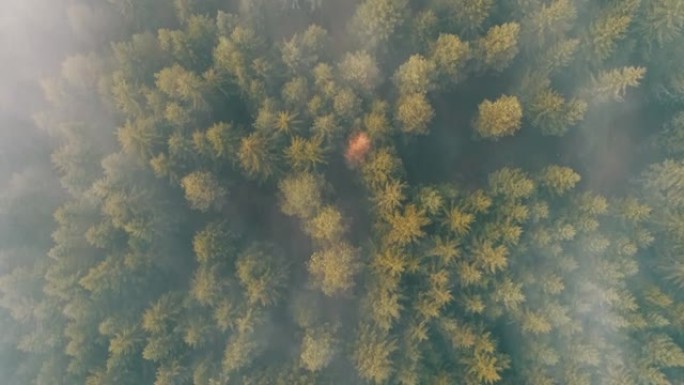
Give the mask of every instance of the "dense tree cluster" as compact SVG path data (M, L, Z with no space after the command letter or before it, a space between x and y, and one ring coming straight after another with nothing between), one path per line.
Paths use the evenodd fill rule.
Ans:
M122 26L101 32L107 44L95 44L68 59L42 85L48 107L34 118L50 140L33 151L53 153L4 173L0 198L0 377L6 385L460 384L683 385L684 369L684 3L676 0L361 0L344 4L331 0L160 1L112 0L101 6L77 0ZM587 164L577 159L606 154L618 142L613 135L630 138L644 161L619 175L619 186L608 190L596 182L602 162ZM648 121L633 121L630 109L639 111Z

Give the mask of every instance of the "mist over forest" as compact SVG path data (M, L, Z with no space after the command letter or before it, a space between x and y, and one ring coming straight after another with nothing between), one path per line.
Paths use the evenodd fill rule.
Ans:
M0 4L0 300L0 385L684 385L684 0L3 0Z

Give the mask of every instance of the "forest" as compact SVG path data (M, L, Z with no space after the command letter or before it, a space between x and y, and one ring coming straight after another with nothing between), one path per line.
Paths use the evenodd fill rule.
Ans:
M684 0L60 0L41 13L41 45L53 58L15 93L1 92L0 122L0 384L13 385L684 385ZM5 72L0 79L7 85L14 75Z

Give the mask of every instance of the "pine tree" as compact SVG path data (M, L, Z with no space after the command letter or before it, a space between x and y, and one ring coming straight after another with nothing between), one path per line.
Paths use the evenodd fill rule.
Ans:
M489 175L489 185L493 194L497 196L505 196L511 199L516 199L527 198L531 196L535 189L535 184L521 169L503 168Z
M138 119L134 121L128 121L118 130L117 135L123 150L127 153L138 157L143 160L150 159L155 149L160 143L161 137L157 123L151 118L144 119Z
M165 68L155 75L156 85L158 89L170 97L186 103L195 110L201 110L207 108L207 102L204 97L204 89L206 86L200 77L176 64L171 67Z
M645 2L639 22L639 30L643 35L645 42L649 44L654 41L660 45L668 44L676 40L680 36L684 26L684 6L679 2L671 0L651 0Z
M379 139L387 137L392 128L387 115L389 108L387 102L379 100L374 100L372 104L370 112L365 115L363 119L363 123L366 131L372 139Z
M433 89L436 72L436 65L431 60L427 59L421 55L413 55L395 71L393 78L394 83L402 95L421 93L425 93Z
M314 372L322 370L331 362L335 355L337 341L334 336L333 331L328 328L321 328L317 329L307 329L302 341L300 357L300 365L306 370Z
M539 178L540 180L540 184L555 194L561 195L570 190L581 180L581 176L568 167L563 167L552 165L553 166L548 166L543 169Z
M540 46L546 45L549 41L553 42L561 37L571 28L577 17L577 11L572 1L566 0L556 0L549 3L538 4L537 9L532 10L522 26L522 33L525 41L530 41L528 44L534 43Z
M375 59L368 52L358 51L353 53L347 53L338 66L341 78L357 90L367 94L373 92L379 84L381 80L381 74Z
M258 179L266 179L275 173L276 162L277 158L273 150L271 140L263 134L255 132L241 140L238 152L238 159L241 166L248 176Z
M325 48L329 38L326 30L315 24L308 27L303 34L296 34L281 47L281 53L284 64L289 68L291 72L304 75L320 61L325 57Z
M465 77L463 73L464 68L470 56L470 47L468 43L460 40L458 36L451 34L440 34L438 38L431 47L431 52L430 61L434 63L437 70L441 78L451 82L455 82Z
M283 85L281 92L281 97L287 108L294 109L305 107L310 97L309 85L307 79L301 75L292 79Z
M615 49L619 40L623 39L631 23L632 19L631 15L607 10L602 13L596 21L592 23L591 27L589 28L587 40L591 50L591 59L600 63L608 59Z
M385 216L392 214L402 204L405 199L405 193L406 185L404 182L397 180L391 180L382 187L379 188L372 198L377 209L380 215Z
M521 104L516 96L510 96L504 95L493 102L488 100L483 101L478 108L478 115L474 123L476 133L481 137L487 139L497 140L502 137L512 135L521 127L523 113Z
M637 87L640 83L640 81L644 76L647 70L643 67L624 67L600 72L597 77L593 78L589 91L590 94L595 100L600 102L613 100L614 101L622 101L628 87Z
M470 35L480 31L491 12L495 1L489 0L441 0L436 2L436 7L438 14L442 15L449 27L453 28L457 31Z
M359 113L360 112L361 100L351 88L347 87L342 87L335 95L333 101L333 108L338 118L343 121L348 122L352 122Z
M558 93L552 89L546 88L537 93L528 109L530 119L535 126L539 128L543 134L547 135L562 136L573 126L574 126L582 120L588 107L587 103L582 100L574 99L567 101Z
M319 210L317 214L308 221L305 227L306 232L313 238L318 241L328 243L334 243L339 241L345 231L344 219L338 209L333 206L326 206Z
M296 136L292 138L292 139L289 147L285 150L285 156L291 164L293 169L300 171L309 171L314 169L325 162L322 145L322 138L318 137L310 139L306 139Z
M391 227L386 239L392 244L396 244L400 246L404 246L416 241L425 235L423 228L429 224L429 219L426 217L424 212L419 210L414 204L409 204L404 207L403 212L399 211L395 212L387 219Z
M258 304L262 306L270 306L276 303L280 298L281 293L285 287L288 270L288 266L282 257L276 253L274 248L270 245L253 245L241 253L238 257L235 265L236 275L245 292L246 299L250 305Z
M403 96L399 100L397 106L395 118L400 123L402 132L412 134L427 134L428 130L428 126L434 115L434 111L427 98L424 93L415 93Z
M227 190L221 186L214 176L211 173L203 171L197 171L187 175L181 179L181 185L184 190L186 199L188 200L192 208L202 211L206 211L212 208L221 209L227 196Z
M299 217L303 219L311 218L318 210L322 203L321 181L316 175L304 172L288 176L279 183L279 188L282 194L281 209L285 214Z
M233 257L235 252L235 243L237 239L237 235L232 230L227 222L223 221L215 221L209 223L201 230L196 233L192 243L196 258L198 262L203 263L219 260L226 260Z
M450 230L458 236L463 236L468 234L471 228L471 226L475 220L475 216L471 213L465 212L458 208L455 207L448 211L446 220L446 224Z
M551 46L540 56L539 61L541 67L545 72L552 73L556 72L568 66L576 57L575 56L580 46L580 40L575 38L569 38L560 40Z
M336 296L344 293L351 289L354 285L354 277L359 271L361 266L358 260L358 251L347 242L343 241L313 253L309 262L308 268L315 282L325 295L330 296Z
M380 147L370 153L368 159L362 166L362 171L363 179L367 186L372 188L376 188L385 184L390 181L392 177L396 175L402 167L401 160L394 154L390 148L386 147Z
M362 326L357 335L356 341L354 345L353 359L358 373L360 377L375 384L380 384L388 381L394 370L392 365L391 356L397 349L397 345L395 341L374 330L368 326Z
M350 29L362 44L367 48L372 50L384 45L394 36L406 21L408 2L407 0L365 0L357 7L350 24Z
M193 297L202 305L213 305L217 303L223 293L225 288L220 275L221 266L217 264L204 266L199 266L193 277L190 290Z
M510 22L490 28L486 35L478 40L478 48L477 59L481 62L484 69L491 69L495 71L500 72L507 68L518 54L518 38L520 30L520 25L514 22Z

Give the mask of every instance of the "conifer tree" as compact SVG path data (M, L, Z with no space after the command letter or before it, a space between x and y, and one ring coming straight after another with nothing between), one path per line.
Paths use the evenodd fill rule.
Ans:
M509 136L514 134L521 126L523 113L521 104L515 96L504 95L494 101L485 100L478 106L478 115L474 123L476 133L483 138L496 140L504 136Z
M201 211L206 211L212 208L219 208L224 204L224 200L227 196L227 190L221 186L214 176L210 172L197 171L187 175L181 179L181 185L185 192L186 199L190 202L190 206Z
M358 251L352 246L344 241L340 242L313 253L309 262L308 267L309 271L312 275L317 286L328 296L335 296L343 294L353 287L355 283L354 278L360 269Z
M518 53L518 40L520 29L520 25L514 22L510 22L490 28L486 35L478 40L478 51L477 58L482 64L483 68L501 72L509 66Z
M445 18L449 26L453 28L458 32L462 32L469 35L480 31L484 23L490 15L494 2L491 0L457 0L453 1L445 0L440 0L436 2L438 12Z
M573 188L581 179L580 175L575 172L570 168L557 166L551 165L553 166L548 166L542 170L540 177L540 184L550 190L552 193L560 195Z
M421 55L412 55L408 60L397 69L393 77L394 83L402 94L425 93L432 90L434 87L435 74L436 68L435 64Z
M347 53L343 58L338 67L342 79L350 84L356 89L365 93L369 93L373 91L381 81L381 74L375 59L371 55L366 52L360 51L352 53Z
M642 14L640 18L640 22L639 31L643 34L645 41L649 44L654 41L661 45L675 41L684 27L684 8L679 2L670 0L653 0L645 3L642 9Z
M470 47L468 43L461 40L458 36L451 34L440 34L438 38L431 47L432 53L430 60L435 63L436 69L442 78L452 82L459 80L465 77L463 70L470 56Z
M368 326L362 326L358 333L355 344L353 356L357 371L362 378L377 384L385 383L390 377L394 370L390 357L397 348L395 341L389 339Z
M300 356L301 366L309 371L315 372L325 368L331 361L335 354L337 341L334 337L333 332L330 328L322 328L318 329L308 329L303 337Z
M647 71L644 67L624 67L600 72L597 77L593 78L589 90L591 96L600 102L605 101L622 101L626 93L628 87L637 87Z
M401 125L401 130L407 133L414 134L426 134L428 130L428 125L434 116L434 111L427 98L424 93L415 93L403 96L399 99L396 111L396 119Z
M304 172L287 177L279 183L279 188L282 194L281 210L288 215L293 215L304 219L311 218L318 210L322 203L321 181L313 174Z
M237 155L241 166L248 176L259 179L266 179L275 173L275 162L277 158L273 151L271 140L263 134L255 132L247 136L242 138Z
M367 48L373 50L387 43L398 31L406 21L408 2L407 0L365 0L357 7L350 24L350 29L358 38L361 43Z

